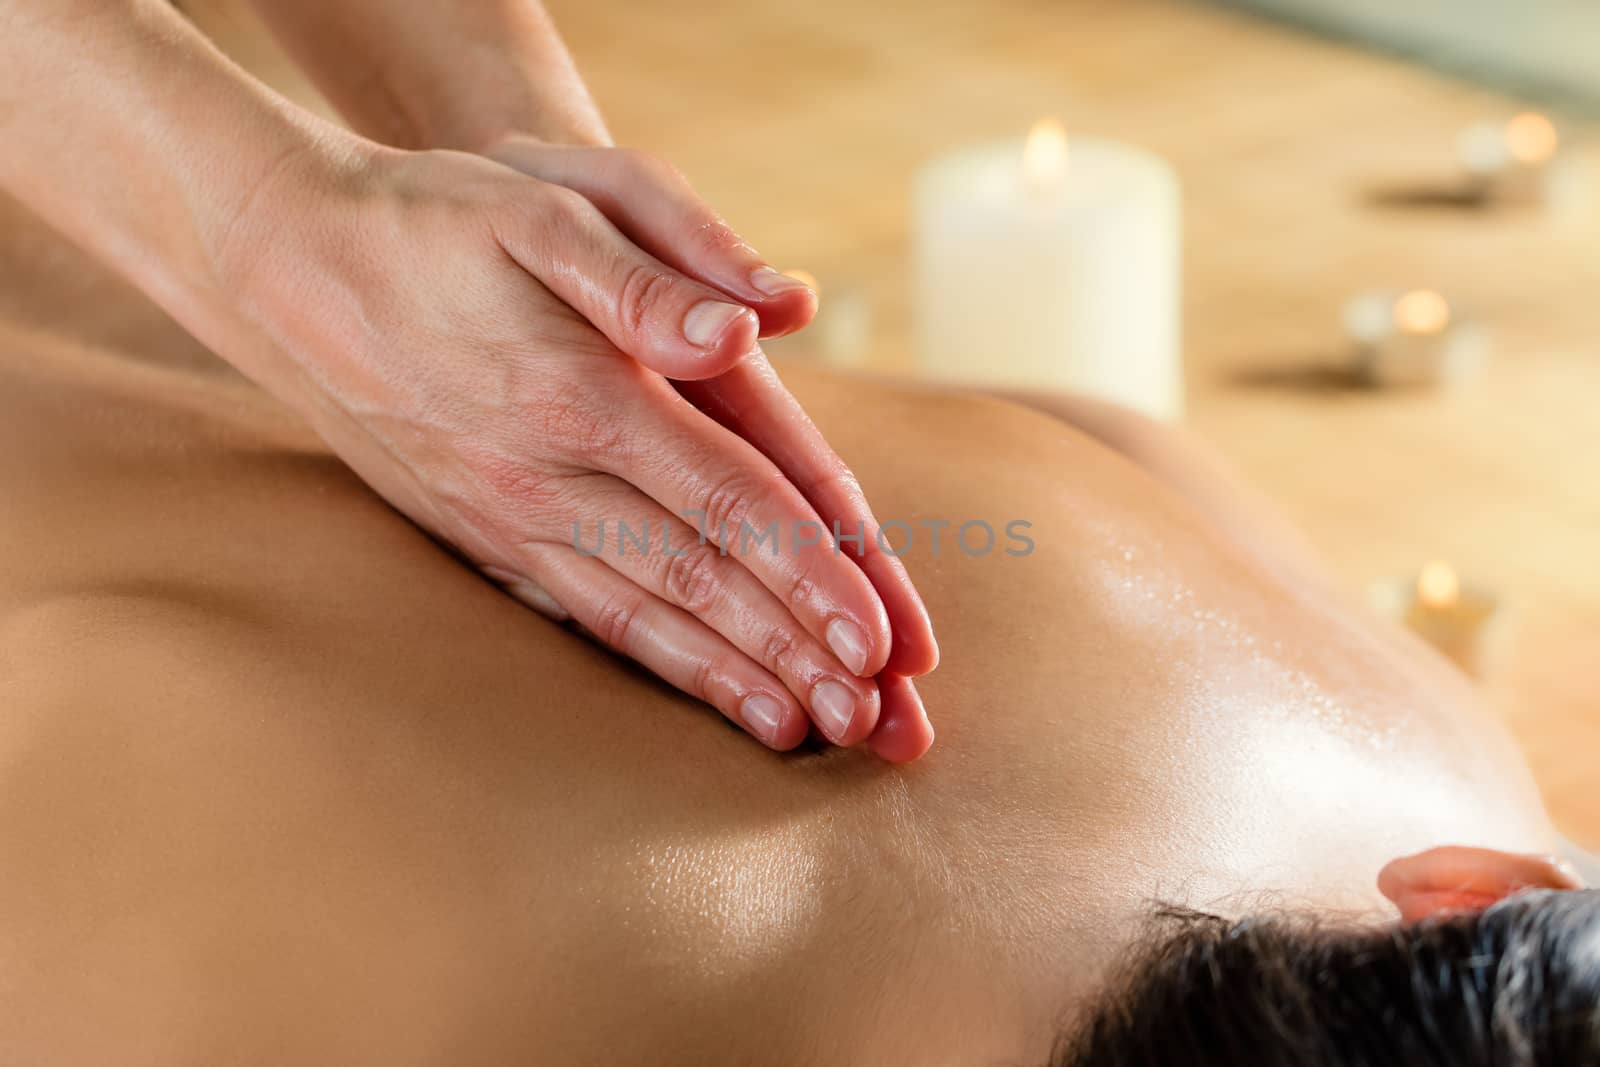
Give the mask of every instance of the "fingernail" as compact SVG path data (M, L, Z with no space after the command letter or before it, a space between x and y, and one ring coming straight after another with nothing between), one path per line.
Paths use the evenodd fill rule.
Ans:
M694 305L686 315L683 324L683 334L690 343L700 347L712 347L736 319L742 316L754 316L747 308L734 304L706 299Z
M767 693L755 692L745 697L740 706L740 715L758 739L769 746L775 743L784 715L784 705L778 700Z
M858 676L862 676L866 665L869 649L865 636L859 626L846 619L839 618L832 621L825 628L826 642L831 650L850 671Z
M766 295L777 295L799 289L812 288L806 281L792 275L784 274L766 265L753 271L750 277L751 286Z
M842 682L832 679L825 679L814 686L811 692L811 705L825 734L836 743L846 735L855 714L855 697L851 690Z

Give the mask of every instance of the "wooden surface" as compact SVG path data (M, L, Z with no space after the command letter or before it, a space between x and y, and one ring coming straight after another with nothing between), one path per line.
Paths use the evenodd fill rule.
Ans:
M1191 421L1304 527L1354 589L1440 556L1505 597L1510 614L1500 661L1484 688L1524 742L1558 820L1577 838L1600 845L1600 294L1600 221L1539 211L1471 211L1429 201L1451 172L1455 132L1469 122L1511 114L1516 103L1410 66L1209 7L1141 0L929 0L890 3L693 0L668 4L549 0L619 140L670 157L757 247L782 267L802 267L821 277L825 298L851 292L872 311L871 366L911 372L907 218L910 177L923 160L967 141L1022 133L1037 116L1055 114L1071 129L1138 143L1171 159L1185 183L1185 326ZM1319 371L1340 355L1340 305L1360 289L1435 287L1473 310L1494 331L1495 361L1480 381L1454 395L1353 392Z

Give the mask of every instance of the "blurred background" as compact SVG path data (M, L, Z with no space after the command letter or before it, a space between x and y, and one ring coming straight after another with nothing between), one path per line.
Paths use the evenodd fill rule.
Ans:
M1182 420L1217 446L1306 530L1353 592L1388 591L1388 611L1415 611L1415 578L1428 563L1443 564L1473 609L1420 620L1439 640L1465 642L1485 693L1525 744L1556 817L1575 838L1600 846L1600 263L1592 116L1600 111L1600 5L1591 0L1253 0L1213 4L1172 0L921 0L901 3L753 0L548 0L619 141L668 157L773 263L817 278L824 312L813 330L773 346L778 359L825 361L885 374L928 375L916 323L926 314L928 256L962 264L962 248L927 251L928 219L991 209L923 199L931 166L994 142L1016 143L1043 117L1067 132L1067 183L1077 136L1138 147L1175 175L1183 210L1170 226L1183 281L1171 292L1174 365L1181 361ZM1082 227L1054 213L1037 240L1067 246L1099 216L1091 203ZM1377 334L1352 333L1351 301L1364 293L1377 300ZM1097 255L1116 271L1118 242L1063 267L1062 285L1076 285ZM1000 344L978 356L992 369L1017 356ZM1470 324L1475 355L1458 364L1451 354ZM1130 296L1129 320L1168 316ZM1409 385L1372 373L1394 359Z
M1600 65L1594 61L1600 38L1600 7L1591 0L1412 0L1403 4L1385 0L1230 0L1235 6L1285 18L1313 29L1414 56L1475 80L1492 81L1520 94L1537 95L1547 101L1593 109L1600 101Z

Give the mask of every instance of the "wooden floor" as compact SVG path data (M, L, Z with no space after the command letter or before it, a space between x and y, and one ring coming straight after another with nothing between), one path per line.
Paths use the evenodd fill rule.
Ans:
M1427 203L1449 174L1456 131L1473 120L1508 115L1516 103L1415 68L1205 6L1144 0L925 0L869 4L839 0L681 0L671 4L549 0L620 141L669 156L771 260L818 274L827 295L854 292L872 309L871 365L909 373L908 188L914 169L929 156L969 140L1022 133L1035 118L1053 113L1069 128L1142 144L1172 160L1184 180L1186 220L1186 344L1191 420L1305 527L1354 589L1441 556L1503 595L1512 610L1502 660L1484 686L1524 742L1558 818L1575 837L1600 845L1600 365L1600 220L1527 211L1478 211ZM1469 306L1492 328L1497 349L1489 373L1459 395L1371 394L1342 388L1317 371L1340 355L1339 308L1357 289L1436 287Z

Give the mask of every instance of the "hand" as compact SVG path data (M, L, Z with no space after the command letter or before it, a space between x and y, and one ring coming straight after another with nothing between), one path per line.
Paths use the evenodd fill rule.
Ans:
M233 340L240 358L299 407L333 448L397 508L459 550L514 595L549 615L572 618L601 641L718 709L774 749L798 745L811 722L834 744L855 744L874 732L881 712L875 675L891 660L890 618L866 573L829 543L800 544L787 531L822 528L821 518L794 483L757 447L700 412L649 366L692 378L724 372L755 344L756 316L646 254L613 227L586 197L463 153L372 150L335 191L308 188L291 167L260 192L224 242L218 259L245 326ZM813 496L853 506L860 493L825 445L820 454L792 448L785 458L808 475ZM738 551L740 530L783 530L781 551ZM618 524L651 532L648 550L620 543ZM896 680L896 714L909 714L915 693ZM794 408L790 444L815 433ZM704 513L705 545L682 515ZM606 550L593 557L576 548L592 549L603 524ZM921 660L935 656L929 633Z
M883 758L901 762L919 757L934 738L915 688L904 676L925 674L937 665L938 651L926 611L900 559L881 550L876 537L877 523L856 481L758 351L717 376L676 385L681 395L755 446L785 473L824 519L844 530L866 529L863 543L841 542L872 581L888 612L894 643L886 669L901 678L880 680L883 704L880 729L871 736L870 747ZM643 152L609 147L550 144L530 136L512 133L489 146L484 153L530 176L570 188L588 198L624 236L668 265L758 310L762 337L778 336L806 325L815 314L815 295L795 279L777 273L699 197L676 168Z

